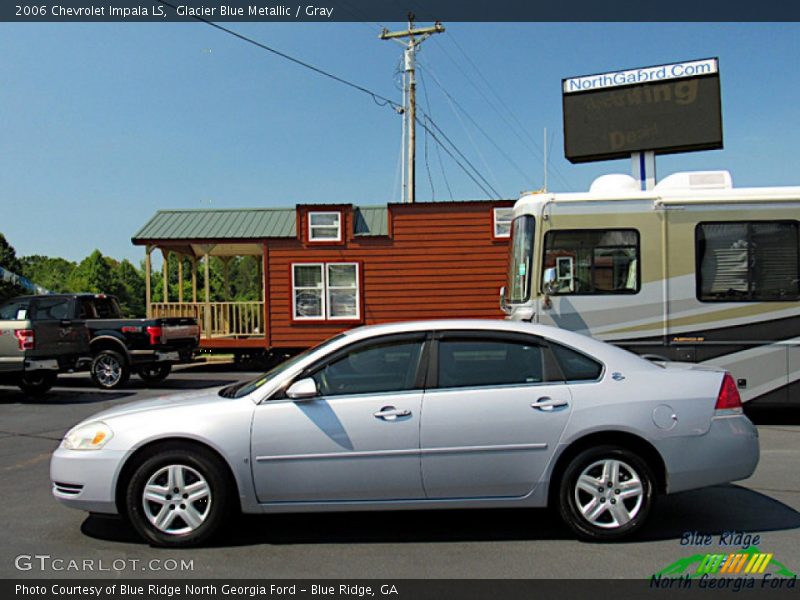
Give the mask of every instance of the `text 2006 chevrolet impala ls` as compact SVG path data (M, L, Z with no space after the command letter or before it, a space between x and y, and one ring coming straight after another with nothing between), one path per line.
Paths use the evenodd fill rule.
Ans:
M447 320L370 326L348 331L288 361L255 380L222 388L131 403L95 415L70 430L51 459L52 493L65 504L91 512L123 514L150 543L167 546L195 545L222 529L226 517L235 511L254 513L317 511L556 506L565 522L583 539L615 540L642 527L658 495L747 478L755 469L759 455L757 430L743 413L737 388L730 374L683 365L657 365L616 347L574 333L537 325L497 321Z

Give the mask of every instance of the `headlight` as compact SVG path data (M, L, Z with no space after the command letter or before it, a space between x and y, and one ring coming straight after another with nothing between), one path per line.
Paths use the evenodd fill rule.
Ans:
M68 432L64 439L63 446L68 449L75 450L100 450L113 436L113 432L104 422L96 422L80 426Z

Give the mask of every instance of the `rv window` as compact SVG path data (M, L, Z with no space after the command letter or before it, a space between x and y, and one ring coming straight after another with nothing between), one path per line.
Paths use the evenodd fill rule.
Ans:
M752 222L701 223L696 227L697 297L702 301L742 302L747 301L797 301L800 297L800 248L797 222L789 221L773 222Z
M545 237L545 250L543 270L555 267L557 275L554 288L550 293L554 295L581 295L630 294L639 292L639 233L634 230L555 230L548 232Z
M506 295L506 302L511 303L524 303L530 299L531 277L535 222L534 217L530 215L523 215L513 220L508 264L509 268Z

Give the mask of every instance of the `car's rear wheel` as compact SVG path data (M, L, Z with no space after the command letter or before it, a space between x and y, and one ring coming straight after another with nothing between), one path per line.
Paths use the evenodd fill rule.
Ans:
M26 394L32 396L38 396L44 394L51 389L57 379L57 374L51 371L33 371L23 374L18 383L20 389Z
M138 373L141 379L148 383L156 383L162 381L168 377L171 372L172 365L169 363L155 363L140 367Z
M559 511L564 521L580 538L595 541L611 541L630 535L641 528L651 511L655 498L655 481L651 470L641 458L626 448L615 446L601 446L583 451L570 462L561 478L559 492Z
M92 362L90 371L92 379L97 386L103 389L116 389L124 385L128 380L130 376L130 368L125 359L120 353L112 350L101 350L94 358Z
M219 531L226 517L231 503L225 467L213 453L201 449L188 447L164 450L145 458L136 468L129 482L126 493L126 511L132 525L146 540L156 545L168 547L194 546L200 544Z

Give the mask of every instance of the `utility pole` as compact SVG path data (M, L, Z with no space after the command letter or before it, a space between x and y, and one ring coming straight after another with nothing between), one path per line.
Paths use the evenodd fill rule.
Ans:
M416 95L415 62L416 52L421 43L436 33L441 33L446 30L438 20L432 27L414 29L414 15L409 13L408 30L391 32L384 28L379 38L383 40L395 40L404 46L404 69L407 88L407 105L404 110L407 126L405 130L407 137L407 175L406 190L408 203L415 203L415 151L416 141L415 136L416 126ZM407 42L400 41L404 38L408 38Z

